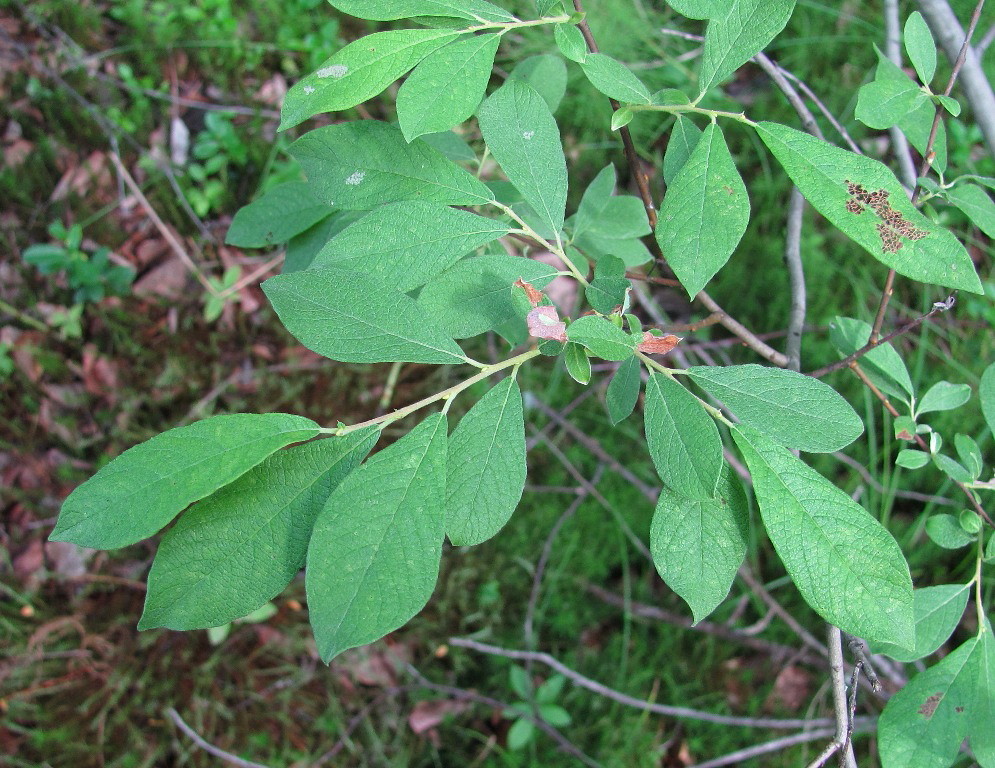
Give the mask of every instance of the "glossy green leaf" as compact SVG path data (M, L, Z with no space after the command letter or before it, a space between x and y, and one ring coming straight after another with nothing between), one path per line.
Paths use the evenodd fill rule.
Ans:
M50 540L72 542L81 546L102 549L113 549L135 543L156 533L185 508L231 482L281 448L293 443L308 440L318 434L318 425L306 418L289 414L271 413L267 414L238 414L217 416L166 431L122 453L72 492L64 503Z
M634 354L637 341L606 318L596 315L586 315L576 319L567 328L567 339L588 348L594 356L605 360L620 361L627 359Z
M972 261L965 248L948 230L933 223L912 206L901 185L887 167L875 160L840 149L809 135L776 123L762 122L757 125L758 134L784 168L803 194L821 214L880 261L903 275L918 280L979 293L983 290ZM873 196L873 205L862 202Z
M750 217L750 206L746 188L737 170L721 131L716 124L710 124L668 189L661 206L656 238L670 266L693 299L728 260L745 232Z
M964 530L955 516L947 514L935 514L926 519L925 530L931 541L941 548L955 550L973 544L975 537Z
M582 385L587 385L590 381L592 373L592 366L586 349L580 345L575 343L568 343L564 351L564 361L568 373L574 381Z
M875 47L878 59L874 80L859 89L855 117L869 127L877 129L887 129L899 123L910 114L928 102L928 98L919 85L906 75L902 69L891 61L885 54Z
M331 5L346 14L359 18L375 21L389 21L424 16L449 17L481 22L509 22L517 20L512 14L500 7L484 0L329 0Z
M436 203L410 201L390 204L376 209L334 237L317 255L311 266L315 268L330 266L364 273L376 278L385 287L407 292L430 281L459 260L464 255L507 234L510 228L498 221Z
M928 85L936 72L937 58L936 46L928 25L920 12L916 11L910 15L905 24L903 38L906 51L922 83Z
M871 381L886 394L907 403L911 402L914 391L912 382L904 362L889 341L873 348L860 358L860 366ZM830 324L830 339L842 358L846 357L864 347L870 337L872 329L868 323L853 318L835 317Z
M914 590L913 608L915 625L915 643L908 648L889 643L876 643L873 649L875 653L882 653L902 662L912 662L934 653L951 635L958 625L965 609L970 592L970 585L941 585Z
M507 523L521 499L526 477L526 451L522 397L520 389L514 377L508 376L489 391L465 414L450 437L446 492L446 533L453 545L462 546L479 544L491 538Z
M913 594L910 570L896 541L885 528L849 496L783 448L749 426L741 425L731 432L750 469L758 507L771 542L806 602L825 620L847 632L872 641L884 641L902 645L914 643Z
M625 104L651 104L650 91L629 69L612 57L601 53L590 53L580 62L583 72L592 85L603 94Z
M333 267L326 267L274 277L263 283L263 289L285 327L304 345L323 356L345 362L414 362L458 364L467 360L450 336L435 323L414 300L402 293L385 287L374 277Z
M332 214L332 208L314 197L307 184L300 182L287 182L273 187L257 200L241 208L234 217L227 233L225 243L245 248L257 248L286 242Z
M641 366L639 361L636 357L632 357L621 363L609 383L606 394L606 404L611 422L614 426L627 418L633 411L638 400L641 383Z
M916 676L889 700L878 721L878 745L881 755L881 763L891 768L947 768L954 763L978 707L978 680L981 667L978 638L971 638L937 664ZM991 722L984 725L990 731Z
M670 186L691 155L701 138L703 132L688 118L678 114L671 131L663 161L663 173L665 183Z
M646 386L645 429L649 452L661 480L680 496L692 499L711 499L715 493L723 463L722 443L715 423L697 399L681 385L661 373L651 372Z
M352 473L334 490L316 519L307 555L306 588L310 618L321 659L327 662L344 650L374 641L405 624L426 605L437 579L446 522L445 505L447 461L446 423L443 414L433 414L395 443L379 452Z
M981 409L985 419L990 429L995 433L995 361L986 368L981 377L979 385L979 397L981 405Z
M740 483L724 465L714 496L690 498L667 488L662 489L650 527L650 548L657 571L670 588L689 604L696 624L709 615L726 597L746 553L749 521L747 499Z
M959 184L945 191L946 199L959 209L983 232L990 238L995 238L995 204L990 197L981 187L971 184Z
M727 406L739 419L786 447L813 452L832 452L848 445L863 432L863 425L859 417L846 400L825 383L796 372L752 364L721 367L692 367L686 372L696 383Z
M917 404L916 413L920 415L929 412L953 410L964 404L971 398L971 388L965 384L956 384L946 381L940 381L930 387Z
M517 316L512 301L512 287L516 280L523 279L537 289L543 289L557 274L557 268L529 259L503 254L490 254L460 261L424 287L418 298L418 303L428 317L446 332L456 338L466 338L501 328L503 324L516 320ZM526 327L524 319L518 318L522 328Z
M614 132L628 125L634 117L634 113L632 109L626 106L623 106L613 112L610 122L610 129Z
M379 94L389 85L410 70L427 55L456 39L460 34L458 30L442 29L402 29L374 33L348 44L325 61L317 70L298 81L288 91L282 107L280 130L288 129L317 114L348 109Z
M554 39L558 48L564 57L580 64L588 56L588 48L583 36L577 26L570 24L557 24L554 28Z
M399 89L396 101L398 120L403 134L408 141L424 134L447 130L469 118L479 105L484 95L500 40L496 33L459 39L425 57L415 68Z
M530 86L540 95L547 105L551 113L556 111L565 95L568 77L565 63L559 56L548 54L541 54L523 59L516 64L509 76L509 80L518 80Z
M741 66L766 47L785 27L795 5L795 0L730 0L722 5L723 13L712 16L706 29L700 80L701 93L707 91L732 74Z
M231 483L205 499L181 517L162 539L148 578L148 590L139 629L162 627L185 630L218 626L250 614L282 591L303 566L313 522L332 490L364 459L379 437L379 431L371 427L340 438L320 440L278 452Z
M564 219L567 187L567 170L557 126L547 105L537 91L521 81L510 79L486 100L479 110L478 118L483 137L495 158L509 179L522 194L524 199L535 211L542 221L558 232L562 227Z
M328 204L348 209L371 209L387 203L414 200L452 205L478 205L494 199L492 193L482 182L421 140L406 142L399 128L372 119L322 127L308 133L293 143L288 150L300 163L315 194Z
M627 292L632 288L629 281L625 276L625 265L621 260L613 256L607 255L599 258L595 266L595 277L585 289L585 295L589 304L597 311L603 314L611 314L617 307L625 305Z

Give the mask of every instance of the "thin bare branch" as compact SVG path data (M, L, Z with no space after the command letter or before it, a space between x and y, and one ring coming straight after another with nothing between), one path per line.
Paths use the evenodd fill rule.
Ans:
M816 729L814 730L807 730L794 735L776 739L730 753L720 757L693 764L690 768L720 768L731 765L741 765L744 761L789 748L798 745L831 737L834 732L830 729Z
M801 255L801 237L805 200L798 188L793 186L791 190L786 225L785 260L789 279L791 303L790 307L786 343L787 368L800 372L801 364L801 348L806 310L806 290L804 270Z
M836 724L835 742L843 752L843 761L847 768L856 768L856 762L852 749L848 742L851 728L846 690L846 679L842 645L842 635L840 629L832 625L828 625L827 630L830 670L830 678Z
M827 718L818 718L810 720L742 717L716 714L690 708L660 704L650 701L639 699L606 686L579 673L545 652L513 650L483 643L468 638L452 637L448 644L487 654L522 661L530 660L546 665L581 687L629 707L673 718L694 720L732 726L755 728L789 729L832 726L835 722Z
M167 715L181 731L191 739L197 747L217 758L240 768L270 768L262 764L246 760L219 748L211 744L205 740L185 722L174 708L170 707L166 711Z

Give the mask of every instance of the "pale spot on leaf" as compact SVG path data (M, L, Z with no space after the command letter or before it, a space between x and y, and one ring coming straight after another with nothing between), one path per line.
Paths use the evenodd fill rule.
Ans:
M365 178L366 172L358 170L345 179L345 184L353 186L357 186L362 183L363 179Z
M303 87L303 91L305 95L310 95L316 92L316 88L314 86L308 85Z
M531 140L535 134L535 131L531 130L523 132L522 137L526 140Z
M348 66L340 64L324 67L316 72L317 77L322 78L326 78L330 77L338 79L347 74L349 70Z

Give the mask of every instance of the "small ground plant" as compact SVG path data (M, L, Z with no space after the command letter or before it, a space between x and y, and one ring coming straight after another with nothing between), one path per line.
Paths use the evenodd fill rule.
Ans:
M426 605L435 586L446 539L458 547L478 545L497 535L515 511L527 480L525 410L517 375L527 366L563 366L576 385L601 387L612 424L628 421L641 404L646 446L661 483L646 552L667 585L685 600L698 623L725 601L752 539L763 530L805 602L830 626L827 659L837 716L820 759L856 763L852 736L871 729L873 721L856 715L861 674L880 688L866 649L905 663L935 654L963 622L971 635L890 695L877 721L878 749L885 766L949 766L966 743L979 764L995 767L995 643L988 613L995 545L982 493L995 490L981 447L988 436L955 432L946 442L924 417L965 405L971 387L945 381L919 393L891 340L954 306L950 291L985 295L976 264L962 242L930 213L951 205L987 235L995 230L992 177L949 174L943 116L962 110L951 94L958 65L943 88L934 85L938 52L922 16L910 15L902 38L915 79L886 54L857 97L856 116L867 126L901 135L924 158L916 176L902 180L840 132L847 149L829 142L798 89L762 51L785 28L794 0L674 0L673 10L706 24L697 76L653 92L634 71L598 48L579 1L538 0L530 17L482 0L332 0L335 7L362 20L399 23L351 42L291 87L283 104L281 128L289 130L320 114L351 110L406 76L396 93L396 123L369 119L325 124L299 137L288 150L308 179L276 185L236 215L227 240L243 248L287 244L285 270L262 287L289 333L310 349L336 362L444 365L451 384L416 402L361 423L321 425L304 416L281 413L221 415L165 432L123 453L68 496L51 539L106 549L131 545L166 529L150 573L141 628L215 628L252 615L282 591L304 565L309 616L323 661L400 628ZM852 371L894 418L898 466L914 470L932 464L961 489L964 512L929 517L926 532L941 547L971 549L972 576L961 583L914 584L905 555L887 526L799 456L839 452L864 433L863 419L822 377L844 367ZM791 297L784 351L774 348L721 309L706 290L736 251L751 219L750 190L726 142L729 130L750 134L796 187L788 203L786 263ZM841 360L802 374L806 287L799 235L806 201L843 236L889 270L873 323L837 316L828 334ZM636 195L621 193L614 163L596 175L567 215L571 177L555 115L567 67L579 69L590 97L610 99L613 113L603 132L619 136ZM798 112L803 130L729 108L720 86L751 59L768 73ZM532 740L534 722L568 727L571 716L555 702L564 678L555 676L533 695L531 681L514 672L522 701L513 706L516 744ZM679 333L721 324L766 364L689 365ZM683 328L648 311L641 289L649 281L679 288L708 314ZM923 283L936 303L912 323L886 328L896 275ZM549 51L493 72L505 41L535 27L545 31ZM666 128L666 148L649 175L629 128L643 121ZM978 394L988 428L995 431L995 364L982 373ZM571 280L582 303L555 302L548 287L557 277ZM374 452L386 427L411 423L411 430ZM854 657L848 682L844 676L843 632ZM454 644L486 652L495 649L463 638ZM751 518L746 478L759 515ZM665 181L662 200L649 181Z

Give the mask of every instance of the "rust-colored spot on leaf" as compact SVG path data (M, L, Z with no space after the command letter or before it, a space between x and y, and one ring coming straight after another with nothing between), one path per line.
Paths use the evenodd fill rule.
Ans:
M527 323L530 335L537 338L548 339L565 342L567 340L565 323L561 321L555 308L549 305L536 307L527 314Z
M936 710L943 697L943 694L938 692L928 697L918 711L918 714L922 715L926 720L930 719Z
M955 706L955 712L959 714L964 712L965 707L961 706L957 706L956 708Z
M542 302L543 294L528 282L523 280L521 277L515 281L514 286L522 288L525 292L528 299L533 307L537 307Z
M882 248L885 253L895 253L903 247L903 238L915 241L927 236L928 232L917 228L906 219L901 212L894 209L888 201L890 193L882 188L871 192L861 185L846 179L844 182L851 197L847 201L845 207L848 212L858 215L869 207L880 220L875 226L882 241Z
M682 338L672 335L656 336L647 331L643 333L643 341L638 344L637 349L642 352L648 354L666 354L673 350Z

